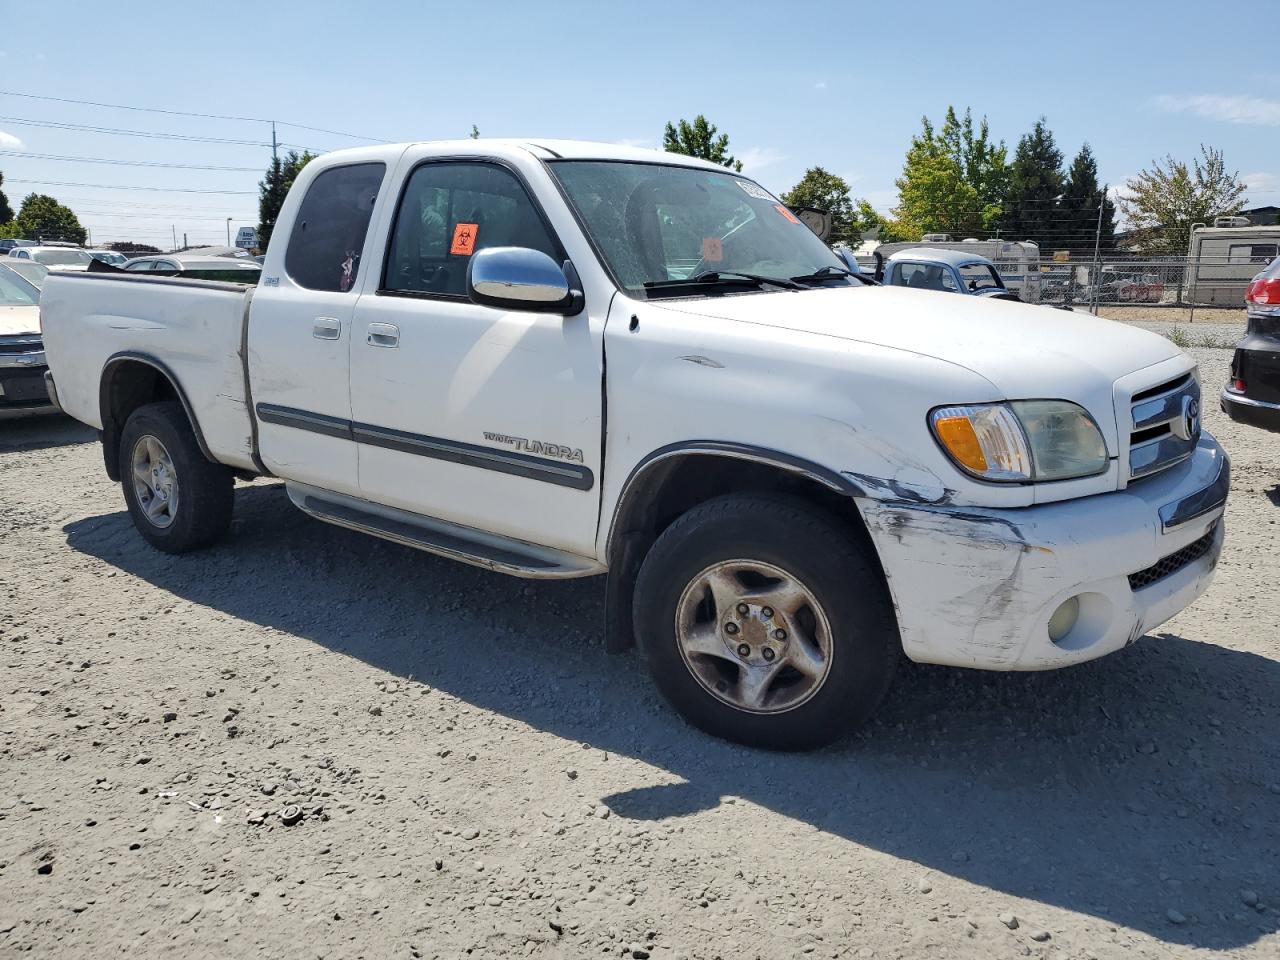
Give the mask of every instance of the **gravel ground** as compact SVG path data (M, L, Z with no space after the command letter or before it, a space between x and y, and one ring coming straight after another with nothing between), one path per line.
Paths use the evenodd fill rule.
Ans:
M1205 418L1235 459L1228 543L1210 594L1153 635L1108 659L1057 673L1003 675L905 665L878 720L855 738L814 755L770 755L720 743L689 729L658 701L635 657L603 654L601 580L526 584L314 522L293 509L276 483L241 486L230 541L206 553L173 559L148 549L133 530L89 431L63 420L0 424L0 774L0 955L204 957L961 957L1277 957L1280 949L1280 598L1275 586L1280 490L1280 437L1231 425L1209 401ZM1229 351L1197 349L1207 386L1223 382Z

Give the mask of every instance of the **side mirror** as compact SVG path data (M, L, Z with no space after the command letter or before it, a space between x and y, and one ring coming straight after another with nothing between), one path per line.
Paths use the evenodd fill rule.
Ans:
M467 271L467 289L469 297L474 303L506 309L549 312L570 315L581 311L583 295L571 282L564 269L543 252L524 247L493 247L480 250L471 257Z

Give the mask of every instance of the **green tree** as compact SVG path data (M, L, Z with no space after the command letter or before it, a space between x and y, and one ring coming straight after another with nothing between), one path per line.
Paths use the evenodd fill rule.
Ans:
M480 133L476 124L472 124L472 129L470 135L469 135L471 139L479 139Z
M1097 241L1103 250L1114 246L1115 219L1115 206L1108 196L1106 188L1098 186L1097 165L1090 146L1085 142L1074 159L1068 171L1060 208L1060 238L1052 244L1055 248L1076 251L1091 251ZM1099 208L1101 204L1101 218L1099 222Z
M274 156L260 185L258 240L260 248L265 251L269 243L273 229L286 196L299 172L316 156L308 151L299 154L291 149L283 159Z
M1063 156L1046 124L1045 118L1040 117L1029 133L1021 137L1009 169L1009 186L1001 219L1001 231L1012 239L1034 241L1051 246L1055 243L1060 226L1059 198L1064 194L1066 179L1062 171Z
M1191 227L1197 222L1211 223L1214 217L1235 214L1243 207L1246 188L1238 179L1238 172L1227 172L1222 151L1201 144L1201 155L1190 166L1169 156L1126 182L1127 196L1120 196L1120 208L1135 228L1150 233L1154 250L1167 253L1184 253L1188 247Z
M682 118L675 124L667 123L664 132L663 149L668 152L704 159L740 172L743 164L728 153L729 141L727 134L717 134L717 127L709 122L700 113L691 124Z
M15 219L15 215L4 192L0 189L0 225L7 224ZM3 187L4 177L2 172L0 172L0 188Z
M73 212L50 196L32 193L25 198L15 222L23 239L46 241L61 241L84 244L88 234Z
M921 133L913 138L905 159L902 175L895 182L899 192L899 203L894 212L896 229L908 239L918 239L923 233L942 232L967 236L981 229L982 221L977 190L966 180L962 164L937 134L929 118L923 117Z
M822 210L829 214L832 220L831 241L849 241L854 235L856 212L847 181L817 165L808 169L798 183L781 197L785 205L793 207L810 207Z
M1003 141L996 143L991 139L987 117L983 117L975 128L970 108L966 107L963 119L958 118L954 108L949 105L938 137L944 152L959 165L964 179L976 192L983 228L993 228L999 220L1001 202L1005 197L1009 187L1009 171L1006 146Z

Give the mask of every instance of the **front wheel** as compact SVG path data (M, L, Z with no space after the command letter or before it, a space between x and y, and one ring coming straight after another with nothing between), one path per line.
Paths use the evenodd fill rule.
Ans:
M634 614L637 635L657 687L685 718L708 733L741 743L775 749L807 749L824 745L866 722L884 697L896 669L901 648L896 623L882 575L855 533L837 518L796 499L760 495L723 497L693 508L664 531L646 557L637 580Z
M226 467L209 461L201 452L182 405L174 400L142 406L132 413L121 432L119 460L122 486L127 506L136 528L147 541L164 552L181 553L211 545L223 536L231 524L234 478Z

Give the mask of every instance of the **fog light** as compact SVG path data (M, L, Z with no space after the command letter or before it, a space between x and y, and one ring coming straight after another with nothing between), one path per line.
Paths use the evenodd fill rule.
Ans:
M1071 597L1058 606L1048 621L1048 634L1051 641L1056 643L1063 639L1073 628L1078 620L1080 609L1079 597Z

